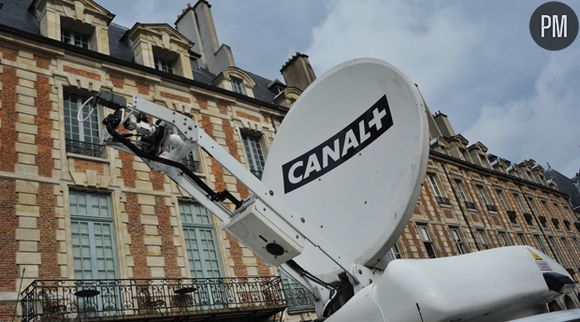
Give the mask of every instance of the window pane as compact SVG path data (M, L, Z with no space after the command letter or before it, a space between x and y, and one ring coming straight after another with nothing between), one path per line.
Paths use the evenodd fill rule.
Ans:
M110 196L102 194L74 191L70 191L71 227L71 238L73 253L73 260L75 276L76 279L95 279L116 278L116 271L117 273L115 254L114 231L110 209ZM104 212L99 211L99 202L106 208Z
M208 210L197 203L187 202L179 202L187 254L191 273L193 278L215 278L222 276L219 261L219 253L215 234Z
M265 162L264 156L260 141L260 137L246 134L242 134L248 164L252 173L259 178L261 177L263 170Z

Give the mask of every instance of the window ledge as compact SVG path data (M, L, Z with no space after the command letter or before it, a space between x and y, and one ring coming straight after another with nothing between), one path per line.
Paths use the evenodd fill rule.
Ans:
M89 156L81 154L67 152L66 154L67 158L72 158L86 160L103 163L109 163L109 160L105 158L104 158Z

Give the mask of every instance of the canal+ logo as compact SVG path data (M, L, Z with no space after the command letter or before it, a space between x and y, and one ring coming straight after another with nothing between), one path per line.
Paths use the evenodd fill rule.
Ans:
M529 25L531 36L538 45L544 49L554 51L561 50L569 46L575 39L578 33L579 26L577 17L572 8L565 4L557 1L553 1L542 4L538 7L531 16Z

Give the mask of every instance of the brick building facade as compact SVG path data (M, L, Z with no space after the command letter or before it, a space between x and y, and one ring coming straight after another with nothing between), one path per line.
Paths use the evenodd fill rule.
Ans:
M236 67L231 50L218 42L209 3L203 0L185 9L178 17L175 28L163 23L137 24L129 29L111 23L114 15L91 0L6 1L0 12L0 205L0 320L12 318L17 292L37 280L122 279L236 278L278 276L276 268L268 266L237 241L220 229L220 223L165 176L151 170L137 157L99 145L98 114L87 115L84 122L77 122L77 111L84 98L101 89L110 89L128 97L136 94L192 117L210 135L256 175L260 174L268 148L286 112L302 91L315 77L305 55L295 55L281 68L286 84L276 80L272 81ZM469 146L467 140L454 132L445 115L430 116L431 156L423 189L412 219L391 253L393 257L416 258L449 256L494 247L517 244L533 245L554 257L572 273L577 281L580 276L580 225L572 213L566 196L545 181L541 167L531 160L516 164L487 153L487 148L479 142ZM184 160L215 190L227 189L240 198L248 197L248 190L234 177L200 150ZM283 318L298 321L312 318L310 307L297 298ZM562 306L577 305L579 300L575 296L558 302ZM286 289L286 298L295 294Z

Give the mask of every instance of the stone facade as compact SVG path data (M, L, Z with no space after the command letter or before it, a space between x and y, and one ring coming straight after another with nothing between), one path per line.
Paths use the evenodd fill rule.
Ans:
M242 70L229 65L217 79L215 86L203 86L195 82L184 48L184 39L176 45L172 43L177 36L165 26L155 26L155 32L143 29L147 25L137 25L129 35L137 40L143 32L156 47L168 43L179 46L181 78L156 72L149 53L141 68L102 56L72 50L55 42L40 43L40 38L19 34L6 29L0 30L0 210L2 217L0 237L0 320L11 319L20 282L24 287L36 279L75 279L72 243L71 190L105 193L110 196L118 278L160 278L191 277L179 203L191 198L163 174L150 170L139 158L107 147L102 158L66 152L64 93L94 93L102 89L111 89L127 98L138 95L190 116L210 135L244 165L248 161L241 133L260 133L262 146L266 154L284 114L301 92L297 87L283 87L272 103L255 99L253 87L258 85ZM434 253L438 257L458 255L459 250L450 229L457 228L467 252L502 246L499 234L505 234L508 244L522 244L521 239L554 257L573 273L577 282L580 277L580 228L564 195L538 177L531 178L527 172L536 173L533 163L501 168L501 162L493 163L482 143L467 147L467 141L446 129L431 147L427 173L437 179L438 193L427 176L414 214L397 243L402 258L425 258L431 255L417 232L417 225L427 225ZM109 54L106 28L112 17L107 11L86 1L48 1L33 1L38 6L44 3L47 7L40 8L41 35L59 40L59 14L90 24L96 22L97 38L94 52ZM220 223L213 218L219 257L224 276L233 277L277 275L277 269L266 264L220 228ZM199 151L199 174L215 190L227 189L239 198L248 197L248 189L214 160ZM230 77L240 77L248 89L245 97L231 92ZM473 207L467 208L454 180L460 180ZM283 315L289 321L311 319L312 314ZM477 190L478 186L486 188L488 200L484 201ZM507 202L505 207L496 190L504 191ZM507 210L515 211L515 225ZM462 151L470 156L468 161L461 156ZM514 194L519 195L521 205L517 204ZM479 232L484 232L486 240L480 238ZM577 293L571 300L578 304ZM486 159L477 161L481 154Z

